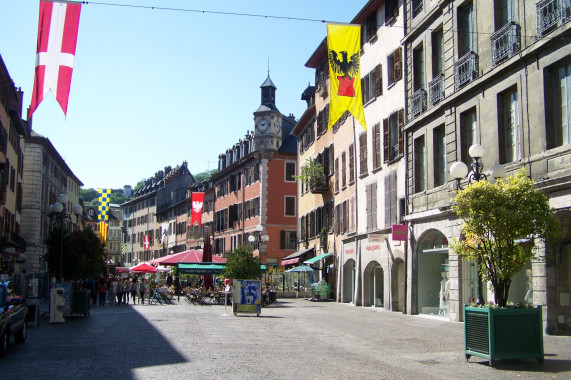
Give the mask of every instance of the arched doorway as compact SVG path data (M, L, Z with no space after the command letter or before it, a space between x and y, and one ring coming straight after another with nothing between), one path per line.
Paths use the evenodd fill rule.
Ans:
M344 264L343 269L343 287L342 302L347 303L354 303L355 286L356 282L355 263L354 259L350 259Z
M404 296L404 284L405 280L404 275L405 269L405 265L403 260L399 258L396 258L393 263L391 270L391 288L392 310L395 311L403 311L405 301Z
M376 260L368 264L365 270L364 277L365 284L364 285L364 306L383 307L384 305L384 272L381 266Z
M419 240L416 251L417 255L416 265L417 285L417 298L418 312L421 314L427 314L448 317L449 307L449 295L450 283L449 274L448 241L444 234L437 230L433 229L425 232Z

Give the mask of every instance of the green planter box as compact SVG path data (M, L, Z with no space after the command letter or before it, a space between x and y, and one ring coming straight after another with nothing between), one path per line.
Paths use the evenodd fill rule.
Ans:
M90 304L91 294L90 290L80 289L82 290L72 290L71 293L70 314L81 314L85 316L90 316Z
M465 352L467 361L472 355L489 359L490 366L493 366L496 359L511 359L534 358L542 364L544 357L542 323L542 311L541 306L534 308L509 308L503 309L470 307L464 306L465 336Z

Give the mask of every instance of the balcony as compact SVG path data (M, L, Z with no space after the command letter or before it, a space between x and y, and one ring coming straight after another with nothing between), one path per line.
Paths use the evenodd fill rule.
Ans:
M429 94L429 99L431 107L433 107L445 98L444 81L444 74L439 74L428 84Z
M412 118L414 118L420 115L424 112L426 111L426 104L427 106L426 97L426 91L423 89L418 89L411 97L411 114Z
M556 25L567 22L571 16L569 7L566 4L568 0L541 0L536 3L537 25L537 33L542 36L553 29Z
M317 178L311 178L309 182L309 188L311 193L316 194L321 194L326 192L329 190L329 186L327 178L325 177L323 178L319 177Z
M521 47L520 40L520 27L517 23L513 22L508 23L490 37L492 56L492 65L495 67L503 61L512 57L515 53L519 52Z
M467 84L475 80L478 76L478 55L473 52L469 52L456 61L454 65L455 79L455 90L457 91Z

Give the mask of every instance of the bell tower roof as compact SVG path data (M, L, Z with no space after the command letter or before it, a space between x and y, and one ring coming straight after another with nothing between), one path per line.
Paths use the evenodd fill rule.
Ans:
M263 84L260 86L261 90L261 104L273 110L277 110L275 103L275 93L277 88L272 81L268 73L267 77Z

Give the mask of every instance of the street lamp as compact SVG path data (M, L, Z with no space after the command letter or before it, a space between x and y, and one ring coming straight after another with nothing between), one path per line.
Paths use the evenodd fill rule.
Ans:
M48 206L48 216L52 219L52 223L56 224L60 227L61 231L60 244L60 264L59 279L63 284L63 252L64 222L71 222L73 225L73 221L70 214L65 213L65 206L70 198L65 194L61 194L57 197L57 201L53 204ZM76 217L76 224L79 216L83 213L83 208L80 204L76 204L72 206L72 212Z
M266 234L262 234L263 228L264 227L260 224L259 223L256 227L256 231L248 237L248 241L256 248L254 249L259 249L261 244L265 243L269 240L269 236Z
M472 157L473 161L471 165L472 171L468 174L468 168L466 164L461 161L453 163L450 168L450 174L457 182L457 188L462 189L460 181L468 175L468 185L473 181L488 180L488 176L483 173L483 165L480 160L485 153L485 149L479 144L473 144L469 149L469 155ZM477 268L478 294L476 304L481 306L484 302L483 300L482 277L480 268L481 264L479 259L477 261ZM490 169L491 180L495 181L496 179L505 177L505 169L503 165L499 164L495 164Z

